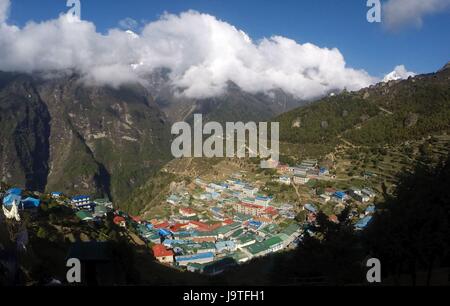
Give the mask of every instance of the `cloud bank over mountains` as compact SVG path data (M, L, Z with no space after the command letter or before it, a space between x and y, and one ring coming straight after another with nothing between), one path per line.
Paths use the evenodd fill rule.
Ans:
M300 99L312 99L334 91L346 89L355 90L371 85L382 80L371 76L365 71L347 67L344 57L338 49L321 48L311 43L300 43L285 37L275 36L255 42L247 34L228 23L222 21L213 16L193 11L188 11L178 15L166 14L156 21L146 24L139 34L118 29L111 29L105 34L98 33L93 23L75 19L71 16L62 15L55 19L38 23L30 22L21 28L8 24L7 18L10 0L0 0L0 70L24 72L48 72L74 70L79 72L87 84L110 85L115 87L128 83L139 82L146 85L146 75L158 68L170 68L170 81L184 95L191 98L206 98L222 94L231 80L244 90L253 93L282 89Z

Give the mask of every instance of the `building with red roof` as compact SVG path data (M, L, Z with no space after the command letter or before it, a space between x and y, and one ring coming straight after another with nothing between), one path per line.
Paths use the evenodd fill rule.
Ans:
M169 228L173 232L179 232L183 230L184 230L187 225L185 224L177 223Z
M154 225L155 230L156 229L160 229L169 228L170 226L169 222L166 221L166 222L161 223Z
M235 222L231 219L227 219L223 221L223 225L230 225L234 223Z
M332 215L329 217L329 221L330 221L337 224L339 223L339 220L337 216L336 215Z
M190 221L189 224L192 228L193 227L199 231L209 231L209 225L202 222L196 221Z
M171 250L167 250L165 246L161 244L157 244L152 247L153 254L156 259L161 263L166 264L170 264L174 262L174 252Z
M273 220L275 220L279 215L279 213L277 209L273 207L270 207L266 208L264 212L265 216Z
M121 227L126 227L126 222L125 218L124 218L121 216L115 216L113 220L113 222L117 225Z
M182 216L189 217L193 217L197 215L195 211L189 208L181 208L180 207L179 212Z
M143 223L142 222L142 219L140 217L136 216L131 216L131 219L135 222L139 224Z

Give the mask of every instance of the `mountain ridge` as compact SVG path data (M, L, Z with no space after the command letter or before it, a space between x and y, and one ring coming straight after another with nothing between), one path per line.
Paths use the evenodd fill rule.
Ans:
M230 121L264 121L286 109L290 109L302 102L282 92L274 92L273 96L246 93L232 83L224 95L208 99L187 99L176 94L161 74L154 74L153 86L146 87L136 84L115 88L85 84L83 79L75 73L68 72L51 75L0 72L0 121L2 125L0 151L0 176L3 181L33 190L44 191L60 190L70 194L84 193L110 197L120 203L170 159L171 124L178 121L192 121L194 113L204 113L206 120L223 122Z
M434 73L419 75L403 80L395 80L387 82L382 82L354 92L346 92L333 96L329 96L279 116L274 120L280 122L281 133L280 137L282 142L301 145L329 145L322 153L328 153L341 142L338 138L342 138L355 145L362 145L371 146L382 145L425 136L432 132L450 130L450 71L447 64L444 68Z

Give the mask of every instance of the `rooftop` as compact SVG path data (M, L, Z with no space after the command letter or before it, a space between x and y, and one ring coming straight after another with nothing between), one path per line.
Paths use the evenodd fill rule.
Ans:
M265 241L248 246L247 249L251 254L256 255L268 250L272 248L278 244L282 243L282 239L279 237L275 236Z
M161 244L158 244L152 247L152 249L153 253L155 257L167 257L172 256L174 255L173 251L169 250L167 250L165 246Z

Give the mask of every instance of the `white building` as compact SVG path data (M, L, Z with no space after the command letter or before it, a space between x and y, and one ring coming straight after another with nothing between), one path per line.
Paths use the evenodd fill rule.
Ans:
M287 185L291 185L292 181L290 177L284 176L283 176L279 178L278 182L281 184Z
M300 185L304 185L308 183L310 179L306 176L299 175L295 175L294 178L294 183Z

